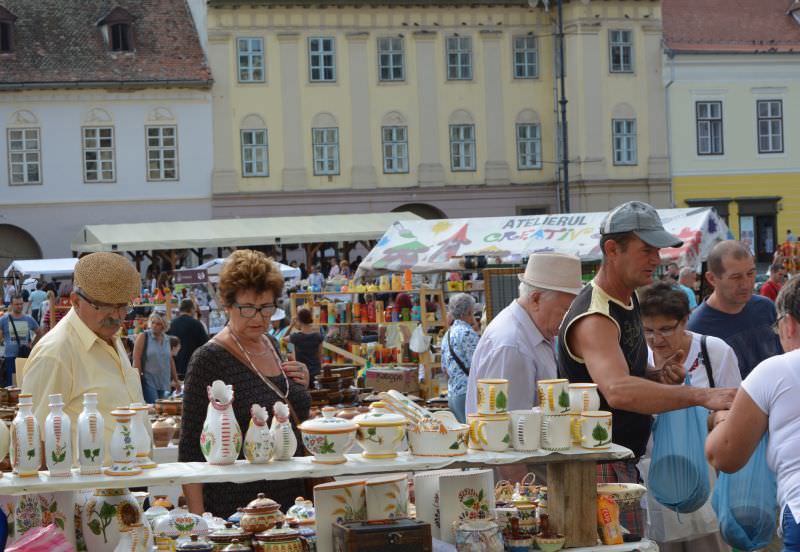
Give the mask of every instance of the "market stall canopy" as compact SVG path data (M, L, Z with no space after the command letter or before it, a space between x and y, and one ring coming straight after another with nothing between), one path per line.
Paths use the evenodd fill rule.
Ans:
M411 212L392 212L331 215L228 219L100 225L86 225L71 243L72 251L83 252L110 251L130 251L248 246L281 244L295 244L376 239L382 235L391 221L405 221L422 220Z
M15 260L5 271L3 275L7 277L15 272L23 275L40 276L71 275L78 260L77 258L61 258L57 259Z
M222 258L217 258L208 261L196 267L197 270L206 269L209 275L214 275L219 274L226 259ZM278 262L281 274L286 279L299 279L301 276L301 270L298 268L283 264Z
M410 269L418 274L462 269L464 256L484 256L493 263L515 264L534 252L551 251L576 255L587 262L600 260L599 229L606 212L510 217L401 221L394 223L360 265L357 276ZM682 239L685 244L680 248L661 249L661 257L664 262L675 261L684 266L696 266L706 257L714 243L728 238L729 233L726 225L712 208L694 208L664 209L658 211L665 228Z

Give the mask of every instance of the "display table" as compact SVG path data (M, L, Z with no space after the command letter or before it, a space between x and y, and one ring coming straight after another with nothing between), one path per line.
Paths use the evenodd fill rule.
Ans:
M648 539L644 539L638 542L619 545L597 546L574 548L568 548L569 552L658 552L659 549L656 543ZM433 548L433 552L455 552L456 549L454 545L435 539L434 538Z

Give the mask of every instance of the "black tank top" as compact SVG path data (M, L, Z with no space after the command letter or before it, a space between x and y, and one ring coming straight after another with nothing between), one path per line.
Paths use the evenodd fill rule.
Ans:
M598 314L610 318L619 330L619 345L627 362L630 374L639 377L645 377L647 365L648 352L643 332L638 301L635 294L631 297L631 305L625 305L609 295L592 281L580 293L573 302L561 325L558 343L558 365L559 376L568 379L572 383L587 383L592 381L583 359L577 357L570 352L567 343L567 335L573 323L578 319L591 314ZM631 449L637 458L643 455L650 435L652 420L651 416L610 408L604 396L600 393L601 409L611 411L613 415L612 428L612 439L614 443Z

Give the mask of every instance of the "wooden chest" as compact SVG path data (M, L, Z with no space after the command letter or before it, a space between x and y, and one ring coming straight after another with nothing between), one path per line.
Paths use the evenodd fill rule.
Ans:
M432 540L430 524L414 520L398 520L394 522L385 522L373 523L363 522L333 523L333 552L432 552Z

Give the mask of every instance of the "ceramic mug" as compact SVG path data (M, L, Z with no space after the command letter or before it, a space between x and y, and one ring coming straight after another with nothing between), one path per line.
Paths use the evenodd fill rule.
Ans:
M581 439L580 446L583 448L597 450L610 448L612 439L612 413L608 411L586 411L581 413L580 420L580 431Z
M571 417L568 415L551 415L545 414L542 420L540 448L551 451L560 451L569 449L572 443L571 436Z
M474 423L475 433L480 444L482 450L497 452L502 452L508 449L511 443L510 422L510 418L508 414L503 415L487 416L480 416Z
M510 412L511 420L511 425L512 445L514 449L524 451L534 451L538 449L540 445L541 422L543 414L540 407L536 407L530 410L516 410Z
M574 383L568 385L568 391L570 402L571 413L578 415L582 412L587 411L595 411L600 409L600 398L598 392L598 386L594 383Z
M560 415L570 412L569 380L565 379L550 379L548 380L539 380L537 384L539 404L545 414L555 414Z
M333 550L332 529L332 523L344 521L365 521L367 517L366 509L365 480L339 482L338 481L316 485L313 490L316 519L316 529L318 550Z
M407 477L403 474L372 478L366 481L366 495L367 521L378 521L396 519L403 519L408 517L408 508L409 494Z
M477 431L477 424L481 417L482 416L474 412L473 414L467 414L467 422L470 428L469 433L469 441L468 448L472 450L483 450L482 445L478 436Z
M508 379L479 379L477 382L477 411L479 414L490 415L501 414L507 412L508 398Z

